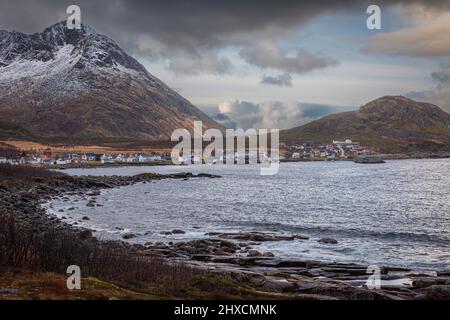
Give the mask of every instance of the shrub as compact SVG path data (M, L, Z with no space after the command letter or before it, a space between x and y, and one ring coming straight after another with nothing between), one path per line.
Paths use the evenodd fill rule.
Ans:
M170 264L158 258L135 254L128 246L121 246L117 243L102 243L93 239L82 240L74 233L50 228L49 230L41 233L35 233L22 222L18 222L13 216L0 211L0 266L19 268L41 272L50 272L65 273L68 265L77 265L81 268L83 276L91 276L99 278L129 287L137 288L149 283L168 283L177 284L188 283L197 272L185 266Z

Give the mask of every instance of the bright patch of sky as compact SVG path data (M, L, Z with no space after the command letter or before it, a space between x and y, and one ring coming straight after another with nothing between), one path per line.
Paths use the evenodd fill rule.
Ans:
M397 30L408 26L412 23L400 14L397 7L382 8L382 31L369 31L366 26L366 7L361 7L361 11L339 11L317 17L305 25L298 28L290 37L281 40L276 44L293 55L300 47L312 53L331 57L338 62L338 66L332 66L300 75L292 75L292 87L263 85L261 79L263 75L278 75L280 71L263 69L246 64L239 54L240 48L226 48L221 51L221 55L227 57L232 63L234 67L231 73L218 75L205 74L181 75L168 71L166 64L160 62L152 63L144 58L140 59L150 71L192 102L199 106L217 105L227 101L248 101L254 103L269 101L321 103L356 108L379 96L403 94L412 91L424 90L432 85L430 74L437 65L437 60L378 54L367 54L360 51L369 41L376 33Z

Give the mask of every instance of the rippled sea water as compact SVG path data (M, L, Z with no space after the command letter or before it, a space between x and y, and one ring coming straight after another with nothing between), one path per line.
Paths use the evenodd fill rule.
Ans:
M385 164L363 165L350 162L321 162L283 163L278 174L274 176L260 176L258 168L246 165L222 166L218 165L103 168L93 169L71 169L63 172L74 175L132 175L144 172L169 173L179 172L212 173L222 175L220 179L165 180L103 191L95 200L103 206L91 208L85 206L87 201L73 195L69 201L58 200L53 202L50 211L80 225L97 230L99 238L120 238L122 233L130 231L139 235L133 241L144 243L150 241L174 241L203 238L207 232L221 231L230 232L256 231L280 234L299 234L309 236L311 240L301 240L264 243L254 248L285 257L403 266L418 269L442 270L450 268L450 160L446 159L389 161ZM323 237L332 237L339 241L337 245L321 244L316 241ZM185 230L186 234L165 236L160 233L175 229ZM85 221L80 219L86 216L91 220Z

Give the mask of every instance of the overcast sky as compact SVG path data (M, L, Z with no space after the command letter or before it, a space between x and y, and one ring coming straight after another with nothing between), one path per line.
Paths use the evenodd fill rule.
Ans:
M77 0L73 1L55 0L0 0L0 29L34 33L66 18L66 6L77 3L82 9L82 22L115 40L151 72L198 106L209 112L223 112L238 126L291 127L331 112L354 109L379 96L404 94L420 100L430 101L450 111L450 0L434 1L376 1L382 9L382 30L367 30L366 23L368 2L355 0L275 1L256 0L190 1Z

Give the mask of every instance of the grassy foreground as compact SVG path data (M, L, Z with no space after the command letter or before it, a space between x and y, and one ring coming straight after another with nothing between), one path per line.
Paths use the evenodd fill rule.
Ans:
M260 292L248 287L243 286L228 278L216 275L208 274L196 275L176 290L167 283L147 283L137 288L123 286L93 277L83 277L81 281L82 285L81 290L68 290L66 284L66 275L53 272L38 272L27 270L6 268L0 269L0 299L15 300L168 300L189 299L196 300L227 299L231 300L250 299L272 299L277 298L276 294Z

